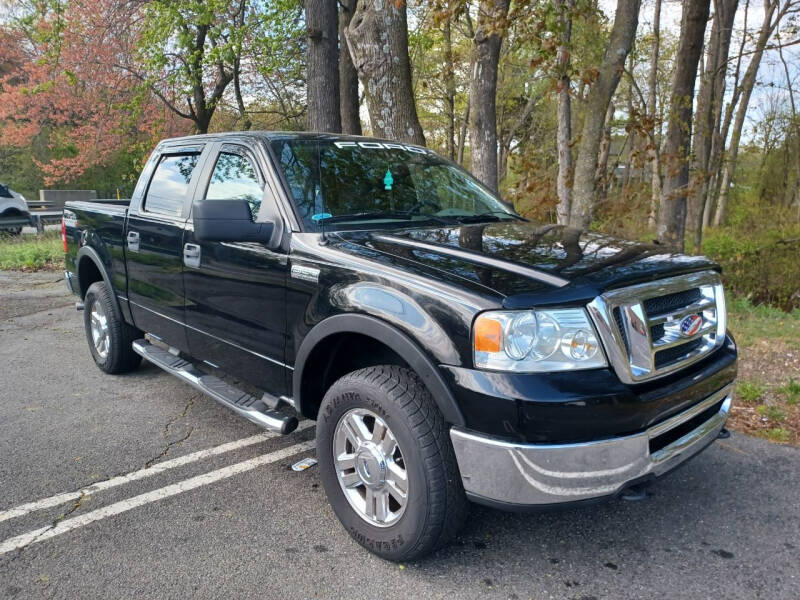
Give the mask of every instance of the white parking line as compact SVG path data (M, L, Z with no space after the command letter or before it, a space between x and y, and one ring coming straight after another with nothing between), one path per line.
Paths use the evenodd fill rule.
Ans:
M76 491L58 494L50 497L27 503L0 512L0 522L21 516L36 511L57 506L105 490L134 481L148 477L207 458L236 450L280 436L272 432L263 433L178 457L133 472L96 483ZM301 431L313 426L315 422L308 420L304 420L298 426L296 431Z
M273 463L298 453L314 449L316 442L312 440L297 444L210 472L190 478L180 482L118 502L82 515L61 521L53 526L44 527L0 542L0 555L22 548L31 544L46 540L103 519L120 514L135 508L213 483L267 464Z

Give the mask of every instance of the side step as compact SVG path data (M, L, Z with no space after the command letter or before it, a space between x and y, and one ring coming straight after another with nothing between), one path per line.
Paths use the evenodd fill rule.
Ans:
M162 369L184 381L250 421L267 429L283 434L291 433L298 427L298 419L293 416L287 416L269 407L263 400L248 394L217 377L202 372L191 363L141 338L133 343L132 347L135 352Z

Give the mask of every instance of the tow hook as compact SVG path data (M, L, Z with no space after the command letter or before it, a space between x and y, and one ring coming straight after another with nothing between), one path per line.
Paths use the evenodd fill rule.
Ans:
M717 437L717 439L727 439L731 437L731 435L730 431L725 428L722 428L719 433Z
M641 484L636 484L624 489L620 496L622 500L629 502L635 502L647 499L646 486Z

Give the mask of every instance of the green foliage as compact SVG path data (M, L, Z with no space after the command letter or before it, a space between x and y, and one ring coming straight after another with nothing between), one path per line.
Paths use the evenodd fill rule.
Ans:
M786 416L784 412L778 407L770 405L759 405L757 409L758 414L772 421L781 422L785 420Z
M786 220L774 221L772 227L757 227L754 220L745 220L739 226L707 231L703 243L703 253L717 261L723 266L727 290L734 296L747 298L754 304L768 304L789 310L800 306L800 262L798 258L800 246L800 225L793 228L780 225Z
M790 437L790 432L786 428L780 427L776 427L768 430L767 435L768 439L774 442L788 442Z
M729 292L727 301L729 329L733 332L739 345L744 346L749 346L761 339L766 339L783 342L793 347L800 347L800 309L796 309L792 312L788 313L778 308L763 304L755 305L749 300L745 298L733 298Z
M800 382L796 381L791 377L785 385L778 389L778 391L785 399L790 406L796 405L800 399Z
M231 17L231 12L236 9L235 3L225 0L184 0L180 2L148 2L142 6L144 21L136 50L137 62L146 85L174 89L178 97L192 98L197 86L202 86L206 77L212 80L216 77L213 70L230 68L244 32Z
M55 233L37 237L23 236L17 239L6 239L0 240L0 269L7 270L27 270L58 269L62 267L64 254L60 234Z
M738 382L736 390L736 397L747 404L753 404L759 401L766 390L764 386L754 381L743 380Z

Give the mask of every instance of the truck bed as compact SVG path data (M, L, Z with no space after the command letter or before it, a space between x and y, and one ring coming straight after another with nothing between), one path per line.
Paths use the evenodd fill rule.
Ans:
M67 271L76 273L79 260L85 253L95 253L106 267L112 286L117 294L127 295L127 284L125 262L125 224L130 200L120 200L88 201L74 201L66 202L64 208L64 226L67 246L65 259ZM81 289L81 295L87 290Z

